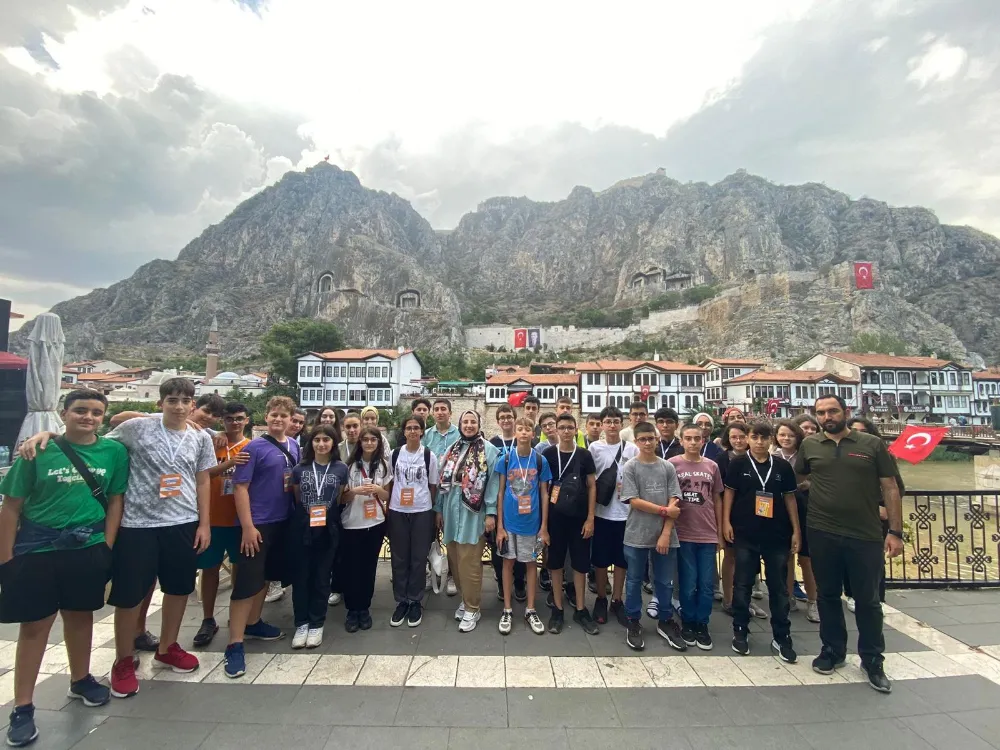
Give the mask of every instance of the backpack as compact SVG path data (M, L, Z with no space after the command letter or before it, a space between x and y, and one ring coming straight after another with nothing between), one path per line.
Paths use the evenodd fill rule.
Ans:
M602 506L608 506L611 502L617 490L618 476L618 471L623 453L624 443L623 441L620 446L616 457L612 464L600 473L596 480L596 503Z
M423 448L423 454L425 469L425 475L429 485L431 456L431 450L425 446ZM395 470L397 462L402 446L393 449L391 456L391 472L395 478Z
M579 469L579 464L571 470L568 464L565 468L562 480L557 476L558 468L553 466L550 461L550 466L553 476L553 485L558 481L560 488L558 503L551 506L550 512L554 512L564 516L577 518L587 516L588 502L587 484Z

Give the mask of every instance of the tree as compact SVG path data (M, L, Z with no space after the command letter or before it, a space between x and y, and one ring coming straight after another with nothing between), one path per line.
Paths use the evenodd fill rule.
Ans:
M274 325L261 339L261 353L271 362L271 372L288 382L293 388L297 388L298 367L296 357L309 351L324 352L337 350L343 347L343 341L340 331L333 323L301 318L281 322Z
M871 352L881 354L890 354L898 356L906 356L909 352L909 348L905 341L892 334L881 332L867 332L856 335L850 350L856 353L866 353Z

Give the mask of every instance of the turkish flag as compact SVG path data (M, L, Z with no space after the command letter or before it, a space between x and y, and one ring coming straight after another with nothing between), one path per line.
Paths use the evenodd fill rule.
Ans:
M648 399L650 391L650 386L646 385L643 385L640 391L641 397L644 401Z
M527 328L516 328L514 331L514 350L527 348Z
M525 391L515 393L509 394L507 400L508 404L514 407L521 407L529 394Z
M900 435L889 447L889 452L896 457L911 463L916 464L927 458L948 432L948 427L936 427L912 425L908 425Z
M854 265L854 272L856 287L858 289L873 289L873 271L871 262L856 262Z

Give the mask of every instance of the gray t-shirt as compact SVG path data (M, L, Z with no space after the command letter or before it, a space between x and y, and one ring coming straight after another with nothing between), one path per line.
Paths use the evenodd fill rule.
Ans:
M644 463L637 458L625 463L621 495L622 502L628 504L631 499L638 498L662 506L668 506L670 497L681 497L681 492L675 468L667 461L657 457L655 463ZM626 523L624 542L628 546L636 548L654 548L662 530L664 519L660 516L629 508L629 513ZM671 533L671 547L680 547L675 528Z
M196 476L198 472L209 470L217 464L211 437L204 431L198 431L186 425L185 433L164 428L161 418L136 418L124 422L105 436L119 442L127 448L130 461L129 481L124 500L122 527L135 528L153 528L179 525L199 521ZM161 497L161 482L167 477L164 485L166 497Z

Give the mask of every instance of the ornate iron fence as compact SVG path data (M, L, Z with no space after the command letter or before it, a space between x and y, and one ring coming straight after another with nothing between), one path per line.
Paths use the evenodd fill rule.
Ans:
M903 496L904 554L886 563L886 582L889 587L965 587L1000 586L1000 491L947 491L943 492L909 491Z

